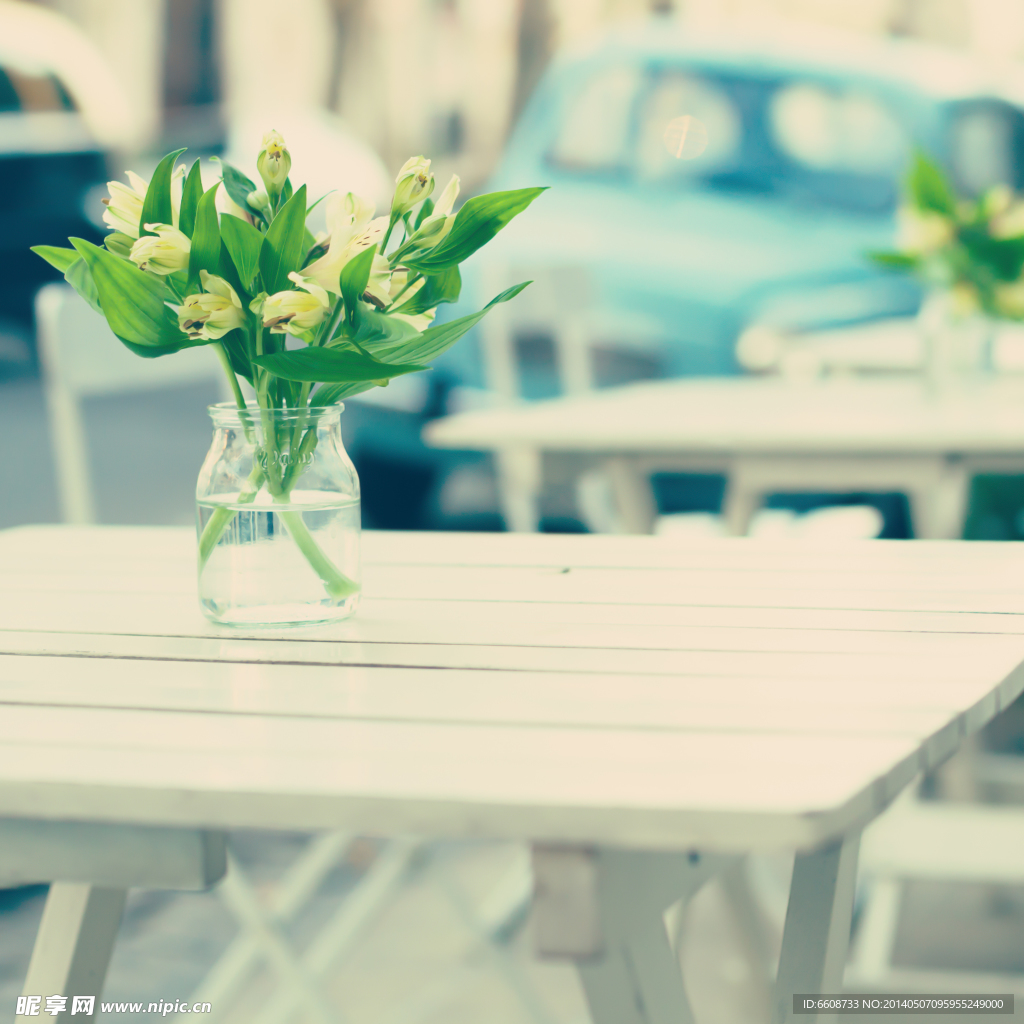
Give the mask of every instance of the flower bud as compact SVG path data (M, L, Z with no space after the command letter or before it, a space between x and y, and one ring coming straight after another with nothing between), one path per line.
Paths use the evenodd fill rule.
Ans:
M205 292L187 296L178 308L179 328L192 339L217 340L231 330L244 326L245 316L238 295L227 281L204 270L200 272L200 278Z
M980 307L980 299L977 288L969 282L960 282L949 288L949 306L952 316L956 319L965 318L976 313Z
M254 190L247 195L247 205L257 211L262 211L268 206L270 201L267 192L260 190Z
M314 282L303 278L300 274L293 272L287 276L303 290L287 290L270 295L262 305L263 325L269 327L272 333L285 333L296 334L317 326L322 320L330 304L330 299L326 291Z
M950 219L938 213L907 208L902 208L897 213L897 246L903 252L916 255L928 255L944 247L953 240L955 232L954 224Z
M431 213L430 217L447 217L451 212L460 192L461 180L458 175L453 174L447 185L438 198Z
M191 242L188 237L175 227L164 224L146 224L144 228L157 234L141 236L132 246L129 257L140 269L161 275L168 275L188 268Z
M264 136L261 150L257 159L257 169L264 183L269 197L274 200L280 194L291 168L291 157L283 138L278 132L271 130Z
M434 178L430 170L430 161L421 156L410 158L403 166L396 178L396 187L392 204L392 218L398 218L421 201L430 195L434 187Z
M1024 320L1024 280L1019 279L1015 281L996 284L994 290L994 303L998 313L1005 318L1013 320Z

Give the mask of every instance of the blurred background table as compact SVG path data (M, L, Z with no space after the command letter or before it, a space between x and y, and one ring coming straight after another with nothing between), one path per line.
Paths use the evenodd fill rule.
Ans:
M536 939L543 951L575 960L597 1024L664 1024L687 1019L682 984L660 913L749 851L797 849L774 1017L789 1020L792 992L839 990L849 933L859 833L917 774L940 763L1024 689L1019 591L1024 555L1004 545L866 544L828 548L729 540L696 546L649 538L370 533L366 538L365 604L355 620L303 630L225 631L200 617L194 593L193 535L184 529L42 527L0 533L0 699L7 708L0 725L0 813L5 819L108 824L112 867L77 864L55 878L113 886L124 827L322 829L345 827L385 836L501 837L534 843ZM55 921L65 945L88 943L94 920L83 910L69 939L66 921ZM43 862L25 858L7 873L29 879ZM76 863L81 847L64 843L62 857ZM112 942L110 906L100 922ZM275 967L290 963L279 947Z
M648 477L655 471L720 472L728 476L723 518L730 533L743 534L767 494L786 491L901 491L909 497L915 536L934 539L960 537L971 476L980 472L1024 472L1024 380L1007 377L965 384L954 391L934 394L920 378L841 377L805 380L776 377L685 380L638 384L556 399L464 413L430 423L424 430L428 443L443 447L493 451L504 461L503 484L507 520L518 530L537 529L537 502L543 483L543 454L575 453L605 471L615 498L618 529L623 532L651 533L657 511Z

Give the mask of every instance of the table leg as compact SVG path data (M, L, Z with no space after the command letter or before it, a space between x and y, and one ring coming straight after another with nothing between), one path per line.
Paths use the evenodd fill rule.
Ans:
M919 539L958 539L962 537L970 482L970 476L963 464L946 464L925 483L915 487L908 487L908 497L910 502L914 536Z
M813 1024L815 1017L793 1016L793 994L840 993L849 942L860 836L859 832L812 853L798 854L795 860L776 986L772 1023L779 1024L794 1021L798 1024ZM833 1019L822 1015L819 1020Z
M687 900L712 876L736 858L617 850L593 850L537 847L534 851L535 886L534 931L539 954L575 960L594 1024L692 1024L693 1018L685 992L677 956L670 943L664 919L666 909L681 898Z
M495 461L498 478L501 510L508 530L512 532L537 532L540 524L540 493L542 485L542 459L539 451L525 447L513 447L495 452Z
M126 890L100 887L88 884L53 882L50 887L23 990L25 996L41 996L44 1011L46 998L52 995L67 996L66 1009L56 1017L47 1017L58 1024L74 1024L93 1020L93 1015L72 1014L74 996L95 996L94 1014L99 1012L99 1002L126 898Z
M606 469L615 497L621 530L628 534L653 534L657 513L656 504L649 474L636 468L633 459L623 457L606 460Z
M735 472L728 480L723 503L722 514L726 532L730 536L747 536L751 522L763 503L764 495L760 489L744 486L737 478Z

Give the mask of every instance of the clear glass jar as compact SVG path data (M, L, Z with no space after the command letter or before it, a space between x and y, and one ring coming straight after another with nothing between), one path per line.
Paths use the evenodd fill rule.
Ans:
M979 310L959 308L954 293L948 290L934 290L926 295L918 315L918 325L924 344L924 372L926 385L931 393L941 396L978 385L993 376L993 351L995 325L991 318Z
M212 444L201 470L197 486L198 573L199 599L204 614L214 622L235 626L277 626L320 623L346 618L355 612L359 594L360 489L357 474L343 444L340 425L342 406L302 410L266 410L255 407L245 413L229 403L209 407L214 429Z

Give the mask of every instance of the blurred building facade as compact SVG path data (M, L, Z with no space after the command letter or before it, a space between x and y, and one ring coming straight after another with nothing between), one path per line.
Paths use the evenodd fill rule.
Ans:
M1024 7L1015 0L290 0L286 5L276 0L36 0L64 13L81 26L105 54L121 80L135 112L135 149L154 149L168 143L214 148L231 119L283 105L334 111L393 168L417 151L432 154L443 174L455 160L468 186L481 182L495 163L510 125L552 53L620 20L660 13L716 24L786 18L873 34L909 35L1004 57L1024 56Z

